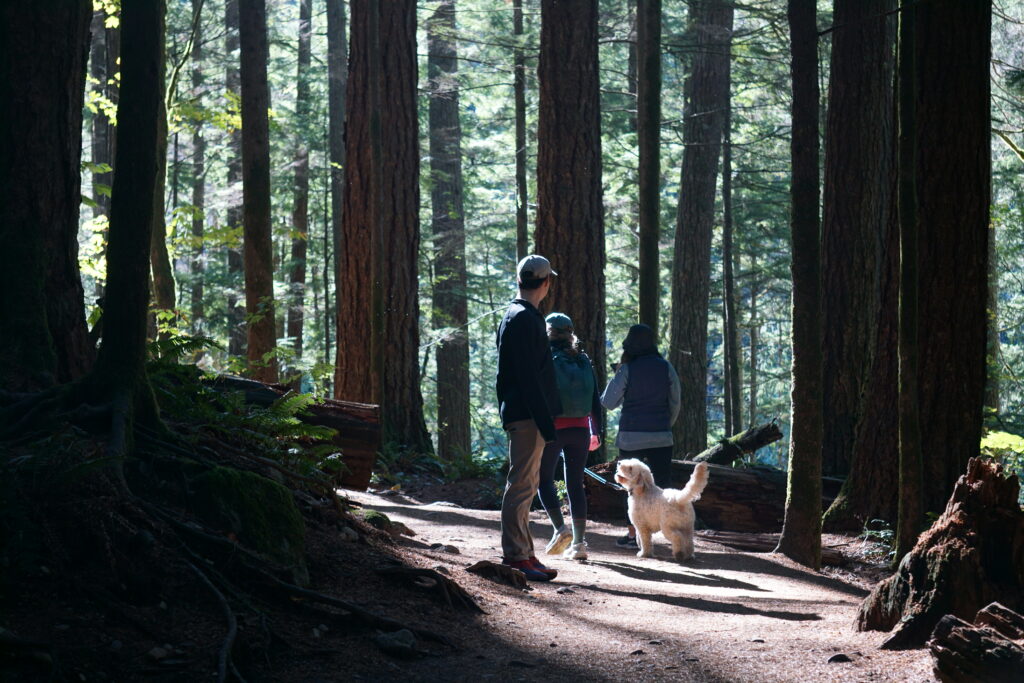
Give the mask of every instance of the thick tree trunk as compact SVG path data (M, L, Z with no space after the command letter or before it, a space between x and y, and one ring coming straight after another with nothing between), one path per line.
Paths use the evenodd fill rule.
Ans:
M276 346L276 333L273 288L273 261L271 223L270 161L268 111L270 102L267 75L268 53L265 0L239 0L241 85L244 255L247 332L247 356L249 371L254 378L264 381L277 381L277 360L271 356Z
M345 189L343 266L338 309L338 353L335 376L335 396L342 399L381 403L385 443L395 443L422 452L433 451L425 426L419 383L419 317L417 275L419 240L419 165L416 100L415 33L415 3L408 0L380 3L379 36L374 36L371 28L376 2L353 2L346 141L347 161ZM379 38L381 58L379 80L374 84L371 41ZM380 161L374 161L373 125L379 115L379 131L388 131L380 139ZM375 284L373 263L381 261L386 253L389 267ZM388 106L374 112L372 88L377 86ZM374 310L382 327L380 345L376 345ZM380 187L372 187L373 178L379 178ZM379 293L379 304L372 299Z
M432 326L437 330L448 330L436 349L437 385L437 420L438 452L443 458L465 460L471 456L469 352L467 320L465 241L458 84L456 80L455 2L445 2L438 7L428 25L429 129L432 222L435 257Z
M297 76L296 115L299 132L296 151L292 219L292 236L289 269L290 292L286 336L293 339L296 358L301 359L303 349L304 307L306 268L309 227L308 213L309 193L309 147L306 132L310 116L310 92L309 71L311 60L312 0L301 0L300 7Z
M192 187L192 196L193 214L191 224L191 233L194 243L191 265L190 313L192 334L201 334L206 326L203 319L205 315L204 294L205 258L203 241L205 230L205 184L206 168L205 164L206 144L201 120L196 120L192 137L193 168ZM201 104L203 83L202 64L203 54L202 50L203 44L202 22L200 18L196 23L191 59L192 63L192 97L197 105ZM198 16L201 11L203 0L192 0L193 15Z
M513 34L516 40L516 46L513 51L514 67L514 86L515 150L516 203L516 244L517 262L529 254L528 214L527 155L526 110L526 75L525 52L519 43L524 33L522 0L513 0Z
M920 251L919 277L920 365L920 423L928 426L922 435L921 449L924 454L925 510L940 510L969 458L979 452L985 377L987 274L990 193L990 47L991 1L928 0L917 4L917 46L918 216Z
M672 281L672 315L670 360L680 376L682 408L674 427L676 446L685 453L699 453L707 447L707 330L709 314L710 266L712 233L714 222L715 192L721 143L728 99L729 46L733 15L732 4L721 0L699 0L690 4L690 30L694 35L695 49L692 69L686 84L686 109L684 127L685 148L681 172L679 201L676 220L675 253Z
M636 69L638 163L639 273L639 322L651 327L658 339L661 290L659 247L660 237L660 180L661 79L661 0L637 0L636 15L636 48L630 54L636 54Z
M864 408L865 385L870 379L863 369L872 363L881 297L882 269L887 265L886 238L891 230L894 168L893 81L895 18L890 13L895 0L835 0L825 149L824 202L822 227L823 367L823 420L826 427L822 444L823 471L829 475L844 475L850 470L857 423Z
M821 451L822 435L821 394L821 320L818 191L818 86L816 4L813 0L789 0L788 11L791 38L793 95L792 116L791 257L792 289L792 313L791 428L786 515L778 550L795 561L815 569L820 568L821 528Z
M51 1L31 3L4 3L0 8L0 81L9 85L0 101L0 289L0 387L11 390L35 389L77 378L89 368L94 356L83 314L83 292L77 262L77 229L81 196L82 112L91 12L90 2Z
M979 609L997 600L1014 610L1024 609L1024 516L1018 504L1019 484L1016 475L1004 473L1002 466L974 457L968 464L966 473L959 479L943 514L930 529L920 536L914 549L904 557L896 574L879 584L861 606L857 623L858 630L895 630L882 647L888 649L921 647L943 615L951 614L962 619L972 619Z
M727 112L723 136L722 171L723 220L722 255L723 270L724 348L725 385L724 390L726 401L725 421L726 425L725 434L737 433L742 427L741 376L740 350L734 265L736 258L733 248L733 229L732 206L733 202L732 173L731 107Z
M574 320L576 333L593 359L599 385L603 387L605 375L605 251L602 196L597 3L573 3L543 0L541 4L542 17L541 48L538 70L540 101L538 129L536 251L550 259L559 276L548 297L547 310L567 312Z
M245 314L244 307L239 305L238 293L244 286L242 248L230 246L227 250L227 263L230 280L227 298L229 335L229 355L238 357L245 353L246 339ZM229 204L226 214L228 226L234 230L243 224L241 200L242 191L239 185L242 179L242 139L240 130L234 129L229 132L229 153L227 161L227 176L229 195ZM225 75L225 86L227 91L240 98L241 80L239 67L240 55L237 59L234 54L239 51L239 35L240 31L239 0L225 0L225 50L227 57L227 65Z

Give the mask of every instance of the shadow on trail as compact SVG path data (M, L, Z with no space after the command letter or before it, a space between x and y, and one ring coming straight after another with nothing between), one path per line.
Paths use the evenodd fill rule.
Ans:
M740 615L759 616L789 621L820 621L822 617L814 613L805 613L776 610L760 610L744 604L682 596L672 596L654 593L645 593L619 590L594 586L584 586L588 590L614 596L646 600L672 606L701 611Z
M692 563L699 568L763 574L787 579L798 582L807 583L858 598L864 598L869 592L864 589L837 579L814 574L809 570L802 570L788 567L762 554L738 551L734 552L710 552L698 550Z
M618 573L628 578L652 582L682 584L720 588L738 589L762 592L768 591L756 585L733 579L726 578L713 574L701 574L681 565L682 572L674 572L661 570L639 564L622 563L599 560L590 560L588 564L605 568Z

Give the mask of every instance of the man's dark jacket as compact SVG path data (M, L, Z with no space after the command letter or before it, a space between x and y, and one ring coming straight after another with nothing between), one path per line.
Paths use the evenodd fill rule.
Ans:
M510 305L498 329L497 342L498 352L497 395L503 427L518 420L533 419L546 442L554 441L557 437L552 416L559 415L562 411L544 320L539 311L528 301L517 298Z

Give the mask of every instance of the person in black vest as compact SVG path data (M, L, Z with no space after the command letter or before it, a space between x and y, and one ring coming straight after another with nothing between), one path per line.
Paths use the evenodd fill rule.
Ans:
M585 539L587 504L583 479L588 453L599 446L597 420L602 413L596 378L591 360L581 349L569 316L555 312L546 317L548 336L562 408L561 413L554 418L557 439L545 445L540 466L540 482L538 494L553 526L553 536L545 548L548 555L562 554L566 559L587 560L587 544ZM556 466L564 457L564 478L572 523L570 527L565 525L554 481Z
M645 461L651 469L656 485L662 488L671 487L671 461L673 450L672 426L678 415L680 407L680 384L676 371L659 353L655 343L653 330L644 323L631 326L623 343L623 354L615 375L601 396L601 404L609 410L622 406L616 444L623 459L636 458ZM617 546L637 549L634 527L629 526L628 533L616 541Z
M556 274L547 258L537 255L528 255L517 266L518 295L510 304L497 332L498 362L496 388L502 425L509 437L509 469L501 510L501 538L504 563L523 572L528 580L547 581L557 576L557 571L544 566L535 558L528 522L529 512L539 484L539 468L544 445L557 439L553 417L562 411L543 318L537 308L549 291Z

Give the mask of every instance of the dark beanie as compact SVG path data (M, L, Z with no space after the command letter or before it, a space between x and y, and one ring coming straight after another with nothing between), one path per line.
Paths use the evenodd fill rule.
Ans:
M638 357L658 352L655 343L654 334L652 328L644 323L631 326L622 345L624 352L632 357Z

